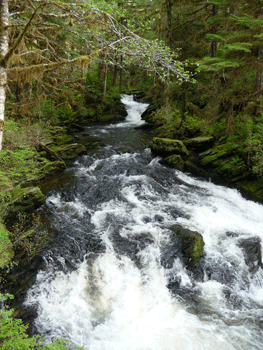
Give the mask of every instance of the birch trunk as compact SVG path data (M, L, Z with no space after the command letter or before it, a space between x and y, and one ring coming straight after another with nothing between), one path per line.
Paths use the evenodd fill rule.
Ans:
M8 33L9 13L8 0L0 0L0 59L4 57L8 51L9 45L8 37ZM6 94L5 94L7 79L7 75L6 68L2 63L0 66L0 153L2 149L3 136L4 122L5 104Z

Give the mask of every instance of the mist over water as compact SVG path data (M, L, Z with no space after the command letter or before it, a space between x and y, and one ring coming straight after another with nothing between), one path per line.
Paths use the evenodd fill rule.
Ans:
M72 347L76 345L83 346L85 350L210 350L218 349L237 350L263 349L263 275L261 267L255 272L251 272L245 261L244 252L240 246L240 240L250 238L263 238L263 206L243 198L238 191L196 179L173 169L163 167L153 155L148 147L150 136L135 127L144 123L139 116L148 105L135 102L131 96L123 95L122 100L126 107L128 115L125 122L115 125L91 127L85 131L92 135L101 138L105 146L78 159L73 166L74 180L49 194L46 201L46 214L52 225L52 241L45 255L45 268L39 272L35 284L29 291L24 305L36 308L38 315L34 322L35 331L43 334L49 343L54 337L68 339ZM175 248L169 227L177 223L202 234L205 244L202 265L203 274L202 278L187 270L180 258L173 253Z

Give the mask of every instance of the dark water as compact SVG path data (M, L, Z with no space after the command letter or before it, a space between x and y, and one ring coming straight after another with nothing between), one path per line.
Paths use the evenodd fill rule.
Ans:
M45 255L45 267L38 274L36 283L28 293L25 305L38 311L33 327L49 341L55 337L69 339L72 345L83 345L85 350L166 350L263 349L262 338L263 306L263 276L261 267L257 272L251 272L239 240L261 239L263 235L263 206L246 200L237 191L195 179L175 170L163 167L153 156L148 146L151 137L138 127L144 123L139 117L146 106L133 101L132 96L123 96L123 102L127 106L128 116L125 122L114 125L87 128L86 133L101 138L104 146L78 159L69 171L73 179L47 195L46 212L52 227L52 241ZM176 245L172 238L170 228L174 223L202 233L206 245L202 265L202 277L187 270L180 256L176 254Z

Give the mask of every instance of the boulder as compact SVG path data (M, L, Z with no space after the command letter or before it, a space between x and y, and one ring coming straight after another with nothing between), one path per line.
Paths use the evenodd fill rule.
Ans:
M213 136L200 136L198 137L192 138L184 140L184 144L188 147L187 148L198 152L202 152L206 150L207 148L212 146L214 140Z
M63 146L56 149L55 150L56 153L64 160L70 160L75 158L79 155L84 154L86 151L86 149L84 145L76 143L72 144L68 144Z
M179 241L180 245L180 249L182 253L187 267L189 268L193 268L203 255L204 245L203 238L201 234L195 231L192 231L186 228L184 228L179 225L175 225L169 228L173 232L173 234Z
M209 178L208 173L203 169L197 166L191 162L187 160L184 164L184 171L187 172L188 172L195 176L200 177Z
M161 155L166 155L177 154L187 156L189 153L183 142L179 140L176 140L165 138L154 137L151 143L150 144L151 150L155 153Z
M45 203L45 197L44 195L38 187L34 187L20 188L20 186L17 186L13 192L12 196L13 212L28 212L39 207L40 206Z
M173 154L167 157L163 160L163 163L168 165L172 167L181 171L184 171L184 161L179 154Z
M255 273L258 271L259 267L262 267L262 258L261 243L261 239L258 237L251 237L253 238L240 239L239 241L239 245L242 249L244 253L245 257L245 261L248 267L250 272Z

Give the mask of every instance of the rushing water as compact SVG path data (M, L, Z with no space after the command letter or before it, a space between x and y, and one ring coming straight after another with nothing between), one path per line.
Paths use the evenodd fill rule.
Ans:
M263 349L263 275L261 267L257 272L251 272L245 262L244 252L240 246L240 240L263 235L263 206L243 198L237 191L196 179L173 169L163 167L153 155L148 147L150 137L135 126L143 124L140 115L147 106L136 102L129 96L123 96L122 102L126 105L128 114L126 121L115 125L91 127L86 130L90 135L97 136L103 140L105 146L78 159L71 170L74 174L72 182L49 194L46 203L46 211L52 226L53 240L45 257L45 268L38 273L37 281L28 293L25 306L37 309L37 317L34 322L34 328L50 342L54 337L68 339L72 345L84 346L84 350L193 350L236 349L240 350ZM179 257L175 255L176 248L169 228L176 223L202 234L205 244L202 264L203 276L188 271Z

